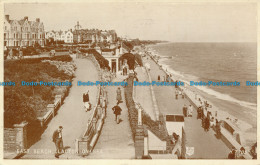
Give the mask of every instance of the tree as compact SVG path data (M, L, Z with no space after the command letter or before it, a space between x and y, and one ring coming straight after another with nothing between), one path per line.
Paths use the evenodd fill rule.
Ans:
M55 41L54 43L54 38L48 38L46 41L46 46L49 46L54 45Z

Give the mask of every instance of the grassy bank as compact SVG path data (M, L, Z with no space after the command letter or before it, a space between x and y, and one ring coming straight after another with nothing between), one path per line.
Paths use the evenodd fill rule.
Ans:
M55 95L64 95L69 87L65 86L22 86L21 81L32 82L37 82L41 81L48 82L62 82L71 81L73 77L73 74L71 74L71 68L75 68L73 64L70 56L56 56L58 57L50 58L24 59L22 60L9 60L4 62L4 81L7 82L11 81L15 82L15 86L8 86L4 87L4 127L11 127L15 124L19 123L25 120L30 123L36 121L36 118L44 115L47 111L46 109L47 105L53 103ZM67 68L70 68L69 72ZM55 63L50 63L55 61Z

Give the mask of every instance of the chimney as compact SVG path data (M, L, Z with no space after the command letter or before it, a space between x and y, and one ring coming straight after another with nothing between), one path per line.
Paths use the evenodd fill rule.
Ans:
M5 15L6 20L9 21L9 15Z
M25 15L24 20L27 20L28 22L28 16L26 16Z
M40 18L36 18L36 22L40 22Z

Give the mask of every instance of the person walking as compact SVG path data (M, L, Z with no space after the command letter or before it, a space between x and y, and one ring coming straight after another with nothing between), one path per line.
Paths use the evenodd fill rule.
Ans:
M55 157L58 158L59 158L59 154L60 156L63 151L64 153L63 149L63 145L62 132L63 127L61 126L60 125L58 129L54 131L52 138L54 143L55 143L56 148Z
M115 116L115 120L118 125L120 121L120 117L122 109L118 106L118 102L117 105L112 108L112 109L114 112Z
M197 119L201 119L202 113L202 107L198 107L197 112Z
M121 103L122 98L121 94L121 90L119 86L116 92L117 94L116 100L117 98L117 104Z
M209 117L205 117L205 122L204 131L208 132L209 130L210 122Z
M202 115L201 118L201 124L202 128L205 128L205 116Z
M184 92L182 88L181 91L182 99L184 99L185 95L184 96Z
M183 111L184 118L185 117L187 117L187 108L186 104L184 104Z
M89 96L89 89L87 92L83 93L83 100L84 106L86 111L90 110Z
M175 96L177 97L175 97L177 101L178 99L178 90L176 88L175 92Z
M221 124L218 120L217 118L216 121L216 137L219 139L221 136L221 125L219 124Z
M193 109L192 105L189 105L188 112L188 118L189 116L192 117Z

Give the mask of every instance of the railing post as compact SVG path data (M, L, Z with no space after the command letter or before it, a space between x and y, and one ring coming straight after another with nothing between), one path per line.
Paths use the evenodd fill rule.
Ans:
M142 124L142 112L140 107L138 107L138 126L141 126Z
M16 142L15 140L17 147L18 145L19 149L27 149L27 127L28 123L27 122L23 122L20 124L14 124L14 128L16 131L17 132L16 137Z
M102 109L100 105L100 103L97 107L97 117L95 118L100 118L102 113Z
M62 97L61 95L56 95L55 98L55 100L59 100L59 101L61 105L61 103L62 99L61 101Z
M92 123L93 128L96 134L96 128L97 118L95 118L97 117L93 118Z
M55 113L54 104L48 104L47 107L47 111L52 111L53 117L55 117Z

